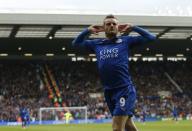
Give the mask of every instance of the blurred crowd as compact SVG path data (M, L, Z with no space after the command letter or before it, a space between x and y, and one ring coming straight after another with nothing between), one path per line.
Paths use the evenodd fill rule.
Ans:
M88 118L95 119L110 118L111 116L103 97L103 92L95 62L86 62L56 61L28 61L24 60L22 61L2 61L0 65L0 121L16 121L19 117L19 109L22 104L26 105L30 110L31 117L35 120L38 120L38 112L40 107L52 107L55 105L49 97L49 93L44 82L42 83L43 79L40 74L42 69L47 65L58 85L64 106L72 107L73 106L88 106ZM135 62L130 64L129 69L136 87L137 93L137 99L135 113L138 117L144 110L147 117L154 117L165 118L172 117L172 111L173 107L177 107L179 117L184 118L191 116L192 112L192 70L191 72L192 66L189 62ZM79 112L72 112L74 119L80 117ZM49 119L48 114L45 113L45 119ZM177 85L172 82L173 80Z

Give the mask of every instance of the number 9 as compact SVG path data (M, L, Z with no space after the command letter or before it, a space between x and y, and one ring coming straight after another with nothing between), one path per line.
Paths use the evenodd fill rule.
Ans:
M125 99L126 98L122 97L120 99L120 105L122 108L125 104Z

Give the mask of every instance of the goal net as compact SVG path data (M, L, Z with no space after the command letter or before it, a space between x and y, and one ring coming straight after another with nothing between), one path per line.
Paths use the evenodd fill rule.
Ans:
M72 123L87 123L87 107L47 107L43 108L40 108L39 111L39 124L42 124L44 122L52 122L52 124L62 124L67 123L65 124Z

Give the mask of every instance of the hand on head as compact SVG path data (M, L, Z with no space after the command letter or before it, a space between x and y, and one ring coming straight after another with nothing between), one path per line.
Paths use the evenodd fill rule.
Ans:
M128 33L132 31L132 27L134 27L130 24L121 24L119 25L118 26L118 32L122 33L120 34L124 33ZM104 32L105 31L103 26L99 25L92 25L88 27L88 30L93 34L99 35L97 34L100 32Z
M98 34L99 32L103 32L104 30L103 26L99 25L92 25L88 27L88 30L93 34L99 35Z
M130 24L120 24L118 27L118 31L121 33L128 33L132 31L132 27L134 27Z

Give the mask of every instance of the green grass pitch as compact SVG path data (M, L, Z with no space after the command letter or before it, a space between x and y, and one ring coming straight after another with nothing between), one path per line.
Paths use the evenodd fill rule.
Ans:
M0 131L112 131L111 126L111 124L69 124L67 125L32 125L29 127L25 129L22 129L21 126L0 126ZM161 121L157 122L146 122L145 124L137 123L136 124L139 130L140 131L192 131L192 121L180 121L177 123L173 121Z

